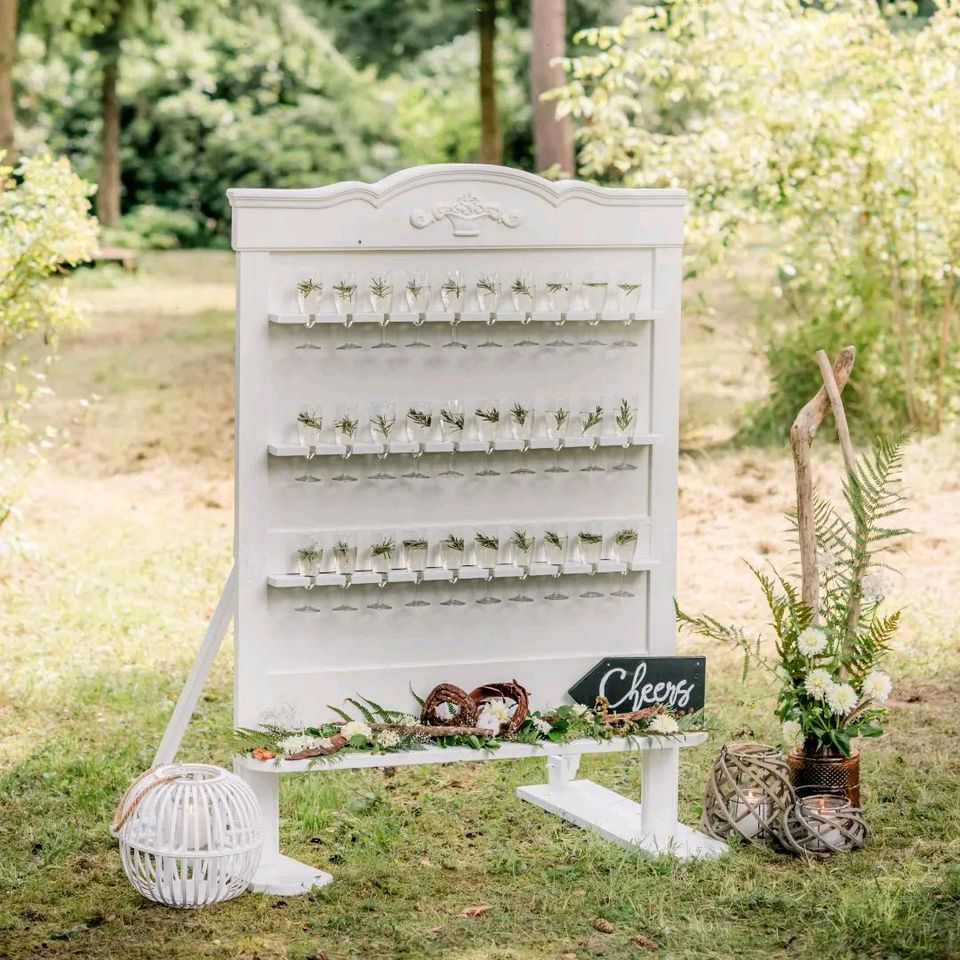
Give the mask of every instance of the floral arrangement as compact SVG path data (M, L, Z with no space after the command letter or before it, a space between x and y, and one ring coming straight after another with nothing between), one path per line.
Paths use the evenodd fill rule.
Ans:
M848 475L843 490L850 517L841 516L829 502L820 497L815 504L819 604L815 610L803 602L794 583L774 570L771 576L752 567L771 613L775 656L766 654L762 637L749 638L741 628L722 624L710 616L692 617L677 609L679 623L710 639L737 644L744 652L744 680L752 663L770 672L780 685L776 714L783 723L784 742L791 747L803 747L808 754L835 751L849 757L852 736L880 736L893 681L879 667L900 623L900 611L882 612L885 567L878 556L908 530L884 525L902 510L900 476L904 438L876 441L871 456L859 462Z
M359 720L338 707L328 707L340 719L313 726L291 727L267 722L258 730L239 729L235 733L236 748L260 760L293 759L328 760L333 754L356 752L383 754L424 749L431 744L441 747L461 746L479 750L492 750L507 742L535 744L543 741L561 743L576 739L610 740L616 737L657 736L671 737L699 727L699 716L678 718L666 707L656 706L626 714L611 714L603 697L593 709L580 705L565 705L549 710L530 712L513 735L498 733L510 719L512 705L504 699L493 699L485 703L474 727L464 728L425 727L413 714L388 709L362 697L345 701L359 713ZM468 733L457 730L476 730Z

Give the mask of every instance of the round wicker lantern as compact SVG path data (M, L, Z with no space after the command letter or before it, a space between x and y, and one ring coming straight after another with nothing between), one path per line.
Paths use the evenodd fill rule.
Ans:
M726 744L722 748L710 776L703 807L702 830L718 840L738 837L753 844L765 844L777 838L784 811L794 800L788 765L778 748L766 744L746 742Z
M195 908L236 897L247 889L260 860L263 841L259 829L259 806L253 791L242 779L217 766L201 764L169 764L148 771L130 785L115 814L110 833L118 839L124 870L129 881L143 897L172 907Z
M841 790L830 792L802 795L785 812L780 832L780 840L784 847L794 853L824 858L836 853L853 851L863 846L868 832L861 810L849 802Z

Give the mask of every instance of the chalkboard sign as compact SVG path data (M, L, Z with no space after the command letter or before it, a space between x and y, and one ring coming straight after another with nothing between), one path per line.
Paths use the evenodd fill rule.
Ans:
M569 694L576 702L593 708L598 696L607 697L611 712L623 713L661 704L680 714L690 714L704 708L706 665L704 657L647 657L643 658L608 658L599 662L569 689Z

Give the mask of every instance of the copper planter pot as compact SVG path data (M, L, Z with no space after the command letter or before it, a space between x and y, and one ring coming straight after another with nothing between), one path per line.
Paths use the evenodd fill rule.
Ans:
M839 753L806 753L803 748L792 750L788 757L788 764L794 789L804 792L815 792L821 788L825 792L842 791L854 807L860 807L860 752L855 750L848 758Z

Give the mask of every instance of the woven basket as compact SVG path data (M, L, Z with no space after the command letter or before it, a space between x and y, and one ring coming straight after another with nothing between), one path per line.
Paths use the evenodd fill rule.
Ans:
M135 889L146 898L172 907L195 908L236 897L247 889L259 864L263 842L259 829L259 805L251 789L242 779L218 767L204 764L169 764L146 772L130 786L117 809L110 832L118 841L125 874Z

